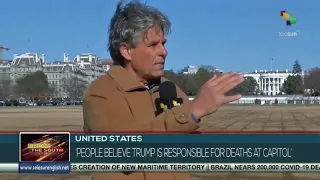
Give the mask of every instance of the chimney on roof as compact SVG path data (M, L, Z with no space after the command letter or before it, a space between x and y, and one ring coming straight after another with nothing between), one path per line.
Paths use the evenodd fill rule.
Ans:
M267 70L263 71L266 73L267 73Z
M36 52L35 57L35 62L38 63L39 61L39 56Z
M93 57L92 54L89 54L89 62L92 62Z
M278 69L276 69L277 74L278 73Z
M64 62L69 62L68 55L67 53L64 53Z
M45 61L45 54L42 54L42 62L44 65Z
M288 73L288 69L286 69L285 72Z
M84 68L84 60L81 60L80 63L80 67L83 68Z
M255 70L255 73L259 72L257 71L259 70Z

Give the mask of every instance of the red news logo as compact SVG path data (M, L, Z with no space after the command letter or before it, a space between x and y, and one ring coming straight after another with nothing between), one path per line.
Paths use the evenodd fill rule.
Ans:
M30 149L31 152L40 152L44 153L55 152L61 153L65 151L64 150L63 148L59 148L51 147L51 145L47 143L29 143L27 148Z

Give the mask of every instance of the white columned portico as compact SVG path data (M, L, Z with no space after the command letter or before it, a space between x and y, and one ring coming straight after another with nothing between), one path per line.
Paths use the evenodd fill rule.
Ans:
M292 75L292 73L287 70L281 71L278 70L269 72L267 70L263 70L257 71L250 73L244 73L245 77L249 77L250 76L254 78L257 81L260 92L261 92L266 95L276 95L280 93L282 89L283 84L286 79L289 75Z

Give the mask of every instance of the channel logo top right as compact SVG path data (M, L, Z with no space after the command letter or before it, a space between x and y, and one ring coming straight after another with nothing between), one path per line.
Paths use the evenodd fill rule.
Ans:
M286 22L286 25L289 26L296 24L296 18L294 17L290 17L290 14L287 12L283 10L281 11L280 12L280 16L282 16L283 20L287 21Z
M296 19L295 17L291 17L289 13L286 11L282 10L281 12L280 10L280 16L281 16L284 21L285 19L286 25L284 31L282 31L278 32L279 36L282 37L296 37L300 34L300 30L292 30L296 28L292 28L297 26L292 26L296 24Z

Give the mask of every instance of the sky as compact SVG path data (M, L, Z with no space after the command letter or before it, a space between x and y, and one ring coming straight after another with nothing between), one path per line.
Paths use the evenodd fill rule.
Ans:
M320 4L319 0L229 0L147 0L146 3L157 8L163 12L170 18L172 25L172 32L168 35L166 47L168 51L166 62L166 69L178 70L188 65L194 65L198 67L202 65L211 65L226 71L238 71L245 72L259 70L291 69L295 60L299 60L304 70L320 65L320 24L317 19L320 15L318 8ZM108 27L110 19L115 11L117 0L30 0L26 1L16 0L8 0L0 3L0 44L10 48L8 52L3 52L4 59L12 59L14 54L21 54L25 52L32 52L46 55L47 62L52 62L58 60L63 61L63 53L68 53L70 58L82 53L92 53L98 55L101 59L110 58L107 48ZM286 26L286 22L279 14L284 10L297 19L297 24L290 26ZM297 32L297 37L289 37L279 36L279 32Z

